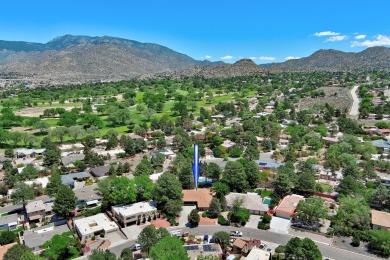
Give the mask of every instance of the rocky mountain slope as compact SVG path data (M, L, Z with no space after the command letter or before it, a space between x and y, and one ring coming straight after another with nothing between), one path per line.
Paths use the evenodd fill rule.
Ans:
M261 74L264 70L263 68L256 64L250 59L243 59L238 61L233 64L223 64L212 66L197 66L187 69L179 71L171 71L162 73L152 74L146 74L139 77L139 79L144 79L158 77L167 77L171 78L190 77L195 77L193 76L208 78L220 78L242 76L248 76Z
M195 66L215 65L208 61L199 61L160 45L151 43L142 43L135 41L105 36L99 37L65 35L54 39L46 44L39 43L19 42L0 41L0 72L3 74L34 75L39 78L48 79L80 81L93 80L117 80L133 78L142 74L181 70Z
M390 69L390 48L382 47L371 47L363 51L355 53L350 53L334 50L321 50L317 51L308 57L299 59L291 60L281 63L276 63L267 67L272 71L308 71L317 70L340 71L359 70L382 69Z

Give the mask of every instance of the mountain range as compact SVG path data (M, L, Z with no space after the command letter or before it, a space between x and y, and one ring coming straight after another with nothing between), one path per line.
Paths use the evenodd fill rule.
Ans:
M332 50L320 50L305 58L290 60L285 62L269 64L260 66L247 59L242 60L232 64L196 60L186 55L160 45L152 43L144 43L120 38L105 36L100 37L65 35L56 38L46 43L38 43L18 41L0 41L0 75L9 75L13 77L49 80L59 82L79 82L105 80L122 80L134 78L169 77L193 76L212 77L221 77L240 76L257 74L267 71L313 71L318 70L341 71L381 69L390 69L390 49L385 47L373 47L357 53Z

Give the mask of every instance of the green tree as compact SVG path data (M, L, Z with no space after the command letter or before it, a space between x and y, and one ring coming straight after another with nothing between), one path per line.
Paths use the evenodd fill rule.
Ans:
M62 184L62 180L60 175L59 172L54 172L51 176L50 178L49 176L49 181L46 187L46 193L50 196L56 195L56 192L57 194L59 188L60 188Z
M43 260L43 258L34 255L27 246L20 244L16 244L9 249L8 249L6 253L4 254L3 259L12 260Z
M39 131L41 134L47 130L50 126L47 122L43 121L39 121L35 123L33 127L35 129L39 130Z
M332 220L331 226L335 234L340 235L346 235L348 236L358 230L366 230L370 228L371 219L370 214L370 209L367 204L363 198L351 198L342 196L339 200L340 206L338 210L337 214Z
M150 162L147 158L148 157L144 156L140 163L137 166L134 173L134 176L139 176L143 174L150 175L154 173L154 170L151 163Z
M50 259L56 260L59 259L64 259L75 258L81 255L81 247L78 239L74 237L73 232L69 231L71 232L66 232L59 235L53 236L50 240L46 241L42 247L47 250L44 251L44 256Z
M12 158L10 159L14 158L14 154L13 149L6 149L4 153L7 158Z
M190 259L179 238L175 237L176 236L172 237L169 236L162 239L156 244L151 248L150 254L150 258L156 260L158 260L182 259L183 260Z
M390 257L390 246L389 248L390 242L390 232L386 231L388 230L370 230L369 234L370 234L369 242L368 244L368 248L374 253L386 258Z
M68 128L68 135L74 139L72 140L76 140L75 141L79 138L77 137L81 137L85 134L85 130L80 126L74 125L76 126L72 126Z
M152 193L154 188L154 184L148 175L144 174L143 175L137 176L135 176L134 181L137 192L137 201L143 201L150 200L152 197Z
M176 176L169 172L164 172L157 181L153 194L153 196L159 208L164 210L167 213L172 216L178 214L181 210L183 204L182 197L182 190L181 183L177 180Z
M204 173L205 176L214 180L219 180L222 172L220 168L217 163L212 162L211 163L203 165L202 165L201 169ZM205 168L203 171L202 168Z
M312 225L318 225L321 218L325 218L327 215L327 210L324 206L324 200L321 198L316 196L312 196L304 200L299 202L297 208L296 212L299 217L300 220L307 222Z
M244 158L247 160L258 160L260 155L260 152L255 148L257 147L252 146L248 146L244 153Z
M279 172L276 179L273 184L275 193L276 193L281 197L283 197L291 192L293 184L292 186L292 184L290 178L288 174L283 172Z
M49 166L58 165L60 160L60 151L55 146L54 148L46 149L43 160L44 161L44 165Z
M390 208L390 192L388 188L384 185L382 184L381 183L371 195L371 203L384 206L388 205Z
M12 243L16 240L16 236L14 232L7 230L5 230L0 233L0 244L1 246Z
M188 220L191 225L196 227L197 226L198 226L200 220L199 213L197 209L193 209L188 216Z
M74 191L69 187L64 185L62 185L58 188L57 192L53 206L53 211L60 216L64 217L68 217L71 211L75 209L77 198L75 195Z
M291 239L290 239L286 246L285 253L286 259L290 260L294 259L309 260L322 260L322 255L317 246L311 239L307 238L305 238L302 240L296 237Z
M314 191L315 189L316 181L315 183L315 178L313 174L309 172L303 172L305 173L301 173L298 177L297 182L295 189L300 192L305 193L309 193Z
M170 233L164 228L161 228L157 229L152 225L148 225L148 226L144 228L138 236L138 243L142 244L142 246L141 251L147 254L149 254L151 248L156 244L162 239L166 237L170 237Z
M346 176L346 177L342 179L338 187L337 188L338 193L345 196L356 196L357 194L361 194L364 189L364 185L360 182L355 179L354 177L350 176Z
M27 201L35 198L35 193L33 188L22 182L20 182L16 184L11 195L11 198L14 205L18 204L22 204L24 207L27 202Z
M210 218L217 218L220 214L222 210L221 204L218 198L214 197L213 198L210 204L209 208L207 212L207 216Z
M57 138L60 142L62 144L65 137L68 133L68 128L66 127L56 127L50 131L49 136L53 138Z
M230 188L230 190L234 190L238 192L241 192L246 190L248 186L248 183L246 179L246 176L244 168L242 164L238 162L230 162L230 161L226 164L223 178L223 182L225 182Z
M212 237L213 237L214 241L220 245L224 253L225 255L226 253L227 246L231 245L230 244L230 236L227 232L223 231L219 231L219 232L214 233Z
M129 248L125 248L121 251L120 258L122 260L133 260L133 253L131 249Z
M123 176L119 177L113 176L103 180L98 183L98 189L102 195L104 200L108 205L129 204L134 203L136 200L137 192L134 186L134 182L126 177Z
M92 254L88 256L88 260L117 260L116 255L108 250L94 249L93 251L92 249Z

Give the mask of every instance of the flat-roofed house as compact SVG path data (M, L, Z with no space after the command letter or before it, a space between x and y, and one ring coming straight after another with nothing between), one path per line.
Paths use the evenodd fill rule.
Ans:
M252 248L248 255L246 256L245 260L267 260L271 259L271 253L261 249L257 248Z
M107 216L103 213L99 213L99 214L92 216L84 218L74 220L75 229L81 241L84 241L90 239L94 236L100 235L102 233L108 234L109 233L118 232L119 228L117 224L113 221L109 220Z
M148 202L140 202L129 205L121 205L113 206L112 209L112 213L113 215L123 227L136 223L137 219L140 218L140 219L145 218L151 217L155 215L157 211L156 207L155 207Z
M299 202L305 199L304 198L304 197L299 195L293 194L284 197L277 207L275 211L276 216L279 217L283 218L290 219L293 214L294 214Z
M381 211L373 210L371 210L371 215L372 221L371 221L373 230L374 229L382 229L389 230L390 232L390 213Z
M236 193L232 192L225 196L227 203L227 207L231 207L235 199L242 199L244 203L243 204L243 208L247 209L251 214L259 215L263 215L267 213L269 208L268 205L263 203L261 196L256 193L245 193L247 194L240 193Z
M191 203L195 204L200 211L208 210L209 206L211 202L212 198L211 191L210 193L209 189L203 188L198 188L196 191L195 189L189 190L184 190L182 191L183 197L183 202L186 203Z

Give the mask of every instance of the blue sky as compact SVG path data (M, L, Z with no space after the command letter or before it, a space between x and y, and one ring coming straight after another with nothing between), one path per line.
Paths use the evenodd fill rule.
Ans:
M351 52L356 52L372 46L390 46L390 21L387 16L390 9L390 0L377 0L369 2L360 0L351 1L347 0L305 0L299 1L271 0L267 1L257 0L210 0L152 1L148 0L138 1L125 1L119 0L103 1L95 0L37 1L5 1L1 4L0 27L0 40L22 40L38 42L46 42L57 36L68 34L97 36L110 35L145 42L157 43L186 54L196 59L224 60L226 62L233 62L241 58L253 58L256 63L282 62L287 58L307 56L319 49L336 49Z

